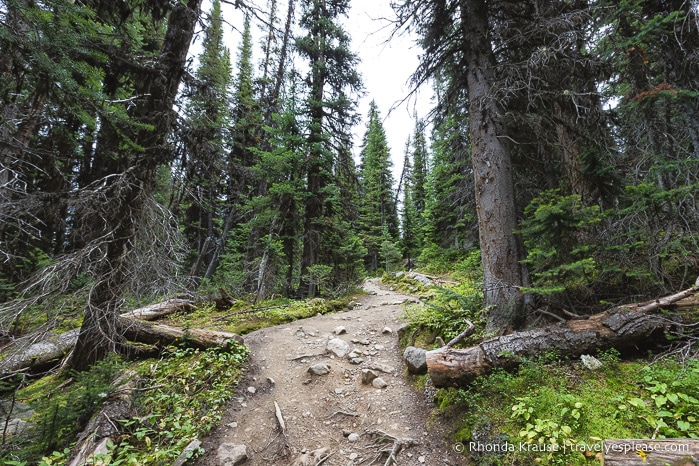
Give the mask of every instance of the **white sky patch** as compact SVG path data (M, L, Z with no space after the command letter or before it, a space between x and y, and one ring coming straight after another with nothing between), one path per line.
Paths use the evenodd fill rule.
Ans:
M415 43L415 38L406 34L392 35L394 14L389 2L382 0L353 0L349 18L345 23L345 27L352 39L352 48L359 56L361 61L358 67L364 81L365 95L360 101L358 110L364 121L355 130L355 155L358 156L362 137L366 129L366 118L371 100L375 100L383 120L392 157L396 182L401 173L406 141L412 136L415 126L415 117L422 118L426 116L431 106L432 89L426 88L407 98L411 91L410 76L418 67L421 50Z

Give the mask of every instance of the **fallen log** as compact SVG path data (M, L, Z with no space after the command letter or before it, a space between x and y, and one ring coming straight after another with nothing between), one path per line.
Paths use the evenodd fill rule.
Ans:
M124 337L130 341L148 344L163 347L180 343L184 343L190 346L204 349L216 347L227 347L232 340L242 344L244 340L239 335L229 332L219 331L207 329L183 329L161 324L153 324L136 320L119 317L119 323Z
M71 457L68 466L80 466L88 464L95 464L95 458L99 455L108 455L108 442L116 443L116 437L120 434L118 420L129 419L133 414L133 396L138 384L138 377L136 371L123 371L112 384L113 391L96 414L92 417L83 431L79 436L76 444L71 453Z
M37 369L50 364L64 357L75 345L77 341L79 333L79 329L75 329L58 335L51 334L40 341L32 344L22 351L15 351L10 353L0 361L0 375L2 376L23 370L32 367Z
M181 311L191 312L194 308L194 300L176 298L162 301L158 303L129 311L120 315L121 317L132 318L148 321L155 320L167 315L169 315Z
M694 466L699 455L699 440L693 439L667 439L655 440L626 439L622 440L605 440L603 444L604 456L602 462L602 466Z
M518 365L523 358L532 358L552 349L563 356L574 357L611 348L622 350L652 341L659 337L663 337L668 330L678 324L677 320L665 315L653 314L653 312L699 292L696 286L667 297L650 302L619 306L583 320L572 320L557 323L541 328L523 331L488 339L476 346L465 349L455 349L448 346L425 352L426 369L435 387L466 386L479 376L488 372L497 367L512 368Z
M181 343L194 347L203 349L228 346L231 340L243 344L243 339L239 335L228 332L205 329L183 329L161 324L152 324L132 317L132 312L122 314L117 320L123 337L128 341L153 345L160 348L171 345ZM0 362L0 377L27 369L37 370L54 364L68 354L76 344L80 329L76 329L57 335L50 335L40 341L23 348L19 341ZM149 318L153 315L149 312L145 313L134 313L133 316L145 315ZM183 309L184 303L179 303L179 309Z

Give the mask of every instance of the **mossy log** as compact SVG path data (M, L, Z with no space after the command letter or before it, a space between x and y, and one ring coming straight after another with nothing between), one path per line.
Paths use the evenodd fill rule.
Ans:
M652 440L627 439L623 440L605 440L603 444L604 457L602 461L602 466L695 466L699 457L699 440L693 439L670 439Z
M38 370L64 357L75 345L77 341L79 333L79 329L75 329L61 334L49 334L39 341L29 345L26 349L20 350L10 349L6 355L0 362L0 375L5 375L20 371L24 369L31 368Z
M162 347L180 343L199 348L226 347L232 340L243 344L243 339L239 335L229 332L198 328L190 329L183 329L161 324L156 324L120 317L119 322L123 336L130 341L158 346Z
M677 318L667 315L661 315L654 312L697 293L699 290L696 286L676 294L647 303L620 306L582 320L570 320L535 329L518 332L488 339L476 346L465 349L456 349L446 346L425 353L427 372L436 387L464 387L477 377L497 367L511 368L519 364L522 358L534 358L552 349L562 356L575 357L612 348L623 350L646 345L650 342L665 340L665 333L679 323Z
M166 325L146 322L139 319L152 319L155 313L167 314L180 310L187 310L192 304L183 299L176 302L170 300L123 314L117 319L119 330L125 339L129 341L162 347L180 343L199 348L226 347L232 340L242 343L243 339L239 335L229 332L205 329L183 329ZM75 329L58 335L51 334L34 343L22 345L21 340L14 344L14 348L9 348L4 358L0 362L0 377L27 369L35 371L54 364L68 354L76 344L80 329Z

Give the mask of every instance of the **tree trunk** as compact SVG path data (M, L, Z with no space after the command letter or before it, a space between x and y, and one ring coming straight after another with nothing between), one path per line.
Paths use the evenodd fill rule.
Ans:
M461 0L461 21L464 38L463 51L466 70L466 82L469 104L468 112L475 185L475 193L484 279L484 294L485 306L490 307L486 331L500 333L508 328L518 328L523 322L523 298L519 288L526 285L522 251L513 232L517 226L511 156L501 118L504 113L499 107L492 88L496 82L496 63L488 31L488 6L485 0Z
M182 329L161 324L149 324L142 320L152 320L179 310L191 309L191 301L174 299L124 313L117 317L115 323L118 333L124 336L127 340L162 347L179 343L185 343L190 346L204 349L216 347L226 347L232 339L242 344L244 340L239 335L228 332L205 329ZM0 377L26 369L35 370L52 365L65 356L75 347L80 333L80 328L58 335L51 335L39 342L32 344L28 348L16 350L12 349L9 355L0 360Z
M699 440L693 439L672 439L652 440L628 439L626 440L605 440L602 446L604 454L602 466L692 466L696 464L696 458L699 458ZM641 456L639 452L645 453Z
M81 331L69 364L75 370L85 370L120 345L121 336L116 325L123 292L123 287L130 274L127 256L133 247L132 241L143 213L143 207L156 179L156 169L169 159L169 150L165 143L175 116L173 108L179 84L183 75L189 48L200 13L201 0L192 0L188 2L178 2L173 6L168 19L168 25L156 70L144 76L142 95L150 96L135 109L134 120L153 127L138 132L133 143L147 149L143 152L132 155L131 168L120 174L111 186L114 206L106 213L102 236L109 238L106 245L104 269L90 294Z
M650 303L624 306L620 306L592 316L585 320L571 320L541 328L518 332L486 340L476 346L465 349L454 349L447 346L425 353L428 374L436 387L466 386L479 376L488 372L497 367L506 368L516 367L523 358L533 358L549 350L556 350L560 355L573 358L611 348L622 350L635 348L652 342L663 341L665 332L678 322L665 315L651 313L699 292L699 288L694 287Z

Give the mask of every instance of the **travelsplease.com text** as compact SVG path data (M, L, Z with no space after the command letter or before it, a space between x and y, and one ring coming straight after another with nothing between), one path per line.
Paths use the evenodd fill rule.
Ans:
M665 452L680 453L689 452L689 445L680 443L651 443L641 440L630 440L625 442L609 443L566 443L562 444L542 443L512 442L506 441L497 443L481 442L474 441L466 443L458 443L454 445L454 450L458 452L477 452L498 454L519 451L548 453L557 452L563 453L572 452L584 453L588 452L599 453L624 453L637 452L652 453Z

